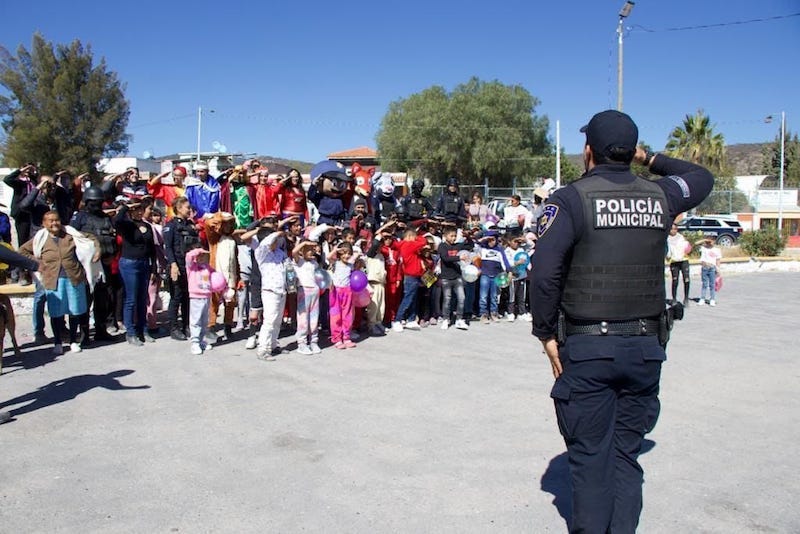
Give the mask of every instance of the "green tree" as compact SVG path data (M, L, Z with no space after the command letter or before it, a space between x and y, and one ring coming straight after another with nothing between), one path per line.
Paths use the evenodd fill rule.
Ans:
M466 183L476 184L482 182L484 176L490 176L494 186L509 185L514 177L529 179L534 177L535 157L549 154L552 150L547 135L549 125L548 118L534 114L539 101L520 85L504 85L498 81L486 82L474 77L448 93L442 86L434 86L400 100L391 103L376 137L382 165L392 170L405 171L430 178L434 182L442 183L448 175L458 175Z
M702 165L716 175L721 173L725 165L725 146L722 134L715 134L714 129L710 122L710 117L704 114L703 110L699 110L695 115L687 115L684 120L682 126L676 127L671 133L667 142L665 151L667 155Z
M696 209L699 214L723 214L752 211L747 196L736 188L736 179L730 175L716 177L712 191Z
M542 178L551 178L555 180L556 156L554 149L549 155L534 157L530 178L518 182L518 185L529 185L540 182ZM561 180L562 184L566 184L575 180L581 176L582 171L569 160L562 147L561 152L560 166L561 170Z
M51 173L61 169L70 169L78 172L93 171L100 158L125 152L130 138L125 132L129 114L129 105L124 96L124 88L114 72L108 70L104 58L95 66L90 46L84 47L78 39L67 45L54 46L37 33L33 37L31 52L20 46L15 57L0 46L0 83L9 93L0 97L0 117L6 135L4 156L7 164L19 166L28 161L37 162L43 171Z
M787 131L785 135L784 146L784 187L793 188L800 187L800 141L797 134ZM780 163L781 141L780 130L773 143L769 144L764 147L763 154L764 154L762 171L770 177L762 183L762 187L779 187Z

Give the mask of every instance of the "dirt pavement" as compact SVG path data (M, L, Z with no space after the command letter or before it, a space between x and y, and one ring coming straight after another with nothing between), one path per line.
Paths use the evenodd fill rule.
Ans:
M141 349L120 343L53 358L48 347L27 347L21 360L6 352L4 375L0 379L0 409L14 411L15 420L0 426L0 532L528 532L565 532L569 506L563 441L558 435L549 394L553 376L528 323L474 324L469 332L432 328L365 340L352 350L325 349L320 356L282 355L277 362L261 362L239 341L217 347L204 357L190 356L188 344L162 339ZM716 308L691 306L674 334L663 371L661 417L641 459L646 479L641 532L799 532L800 516L795 501L800 492L800 424L800 350L797 343L800 279L798 273L767 273L727 277ZM22 318L19 338L30 323Z

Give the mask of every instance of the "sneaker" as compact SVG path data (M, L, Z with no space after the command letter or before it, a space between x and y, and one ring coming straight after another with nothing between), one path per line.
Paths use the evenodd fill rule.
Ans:
M515 322L516 316L513 314L507 314L506 319L509 322Z
M94 341L110 341L114 339L114 336L110 335L107 330L99 330L95 329L94 334Z
M256 348L257 344L257 337L256 335L248 336L245 346L246 349L251 350Z
M135 346L143 346L144 342L140 340L137 336L133 335L128 335L127 337L126 335L127 341L128 343Z
M197 343L192 343L190 350L191 354L194 355L202 355L203 353L203 348Z
M705 304L705 303L704 299L700 298L697 303L698 306L701 306Z
M350 349L350 348L354 348L358 345L349 339L342 341L344 347Z
M184 341L188 339L186 335L180 330L175 329L171 331L170 336L171 338L175 340Z
M307 345L299 345L297 349L297 353L305 355L309 355L313 354L313 352L311 348Z
M12 419L10 412L0 412L0 424L6 423Z
M334 347L338 349L343 350L347 348L344 343L345 342L340 341L335 344Z
M51 340L43 333L36 333L34 339L34 344L39 345L48 343Z
M266 361L276 361L276 357L270 353L271 352L267 350L260 347L257 353L257 357L259 360Z
M351 339L356 340L360 339L361 336L360 335L357 331L351 331L350 334Z
M209 330L205 335L205 341L211 344L215 343L218 341L219 337L215 332Z
M469 326L463 319L458 319L455 324L455 328L462 330L468 330Z
M392 323L392 330L395 332L402 332L403 330L403 326L400 322L396 321Z
M528 312L523 315L523 320L527 322L532 322L532 317L531 313Z
M488 324L490 323L490 319L488 315L482 315L481 318L481 322L484 324Z
M283 351L282 347L278 346L271 348L271 355L275 356L280 355Z
M385 331L382 325L377 324L372 326L371 331L371 335L381 336L385 335Z
M213 345L212 345L208 343L203 343L200 345L204 353L205 352L213 349Z
M709 306L714 307L716 306L716 303L714 299L711 299L709 302Z
M491 316L491 320L494 321L499 321L500 318L497 313L492 313Z
M63 348L62 344L59 343L54 345L52 352L55 355L62 355L63 353Z
M146 331L143 335L143 341L145 342L152 343L156 341L156 340L150 333Z
M230 341L233 335L233 327L230 325L225 325L224 328L224 336L226 340Z
M318 344L316 343L311 343L309 346L309 347L313 354L320 354L322 351Z
M79 353L83 350L82 349L79 343L70 343L70 351L74 353Z
M428 326L429 324L430 323L426 320L422 320L420 321L419 322L419 326L420 328L424 328Z
M432 326L436 326L438 323L439 319L435 318L437 317L432 317L430 320L430 325Z
M440 326L440 329L445 330L447 330L449 327L449 322L450 321L442 319Z
M411 321L407 321L406 326L405 324L405 329L414 330L420 330L421 327L420 324L415 320Z
M689 307L690 301L691 300L687 297L683 300L683 304L684 308L685 308Z

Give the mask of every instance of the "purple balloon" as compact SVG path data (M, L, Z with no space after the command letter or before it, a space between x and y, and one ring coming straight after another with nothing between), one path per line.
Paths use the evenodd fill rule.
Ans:
M361 291L366 288L368 284L368 280L366 275L363 271L359 270L353 270L350 276L350 287L353 292L357 292Z

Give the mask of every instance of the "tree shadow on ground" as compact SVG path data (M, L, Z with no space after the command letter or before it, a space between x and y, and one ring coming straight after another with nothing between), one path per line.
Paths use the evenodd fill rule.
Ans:
M542 490L551 494L554 496L553 503L559 514L564 520L568 528L572 516L571 487L567 452L564 452L553 458L550 462L547 469L543 475L540 482L540 486ZM640 455L648 452L654 448L656 444L653 440L645 439L643 441Z
M110 390L132 390L149 389L150 385L132 386L126 386L117 381L120 378L131 374L135 371L126 369L114 371L101 375L84 374L55 381L41 387L34 391L0 403L0 409L19 404L29 403L9 411L13 417L25 414L50 406L74 399L79 395L95 388L102 388Z

